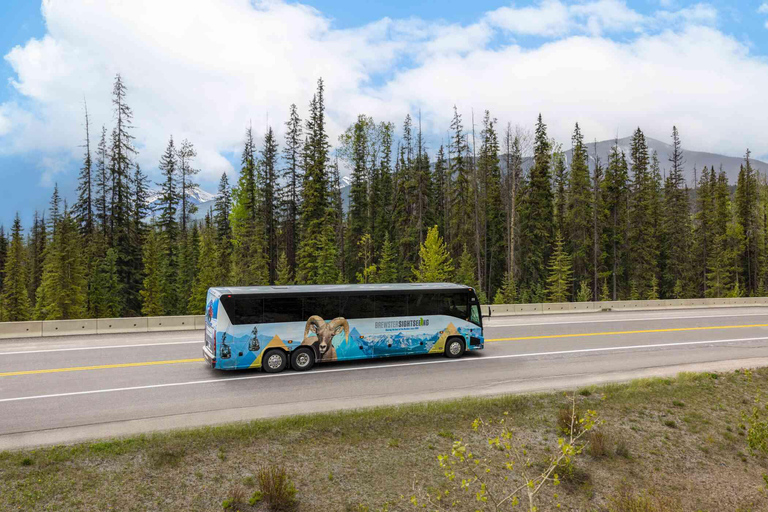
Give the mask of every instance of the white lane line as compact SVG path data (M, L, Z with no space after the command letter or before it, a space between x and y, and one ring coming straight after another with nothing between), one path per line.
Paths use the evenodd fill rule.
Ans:
M185 386L269 378L310 376L331 373L346 372L438 364L483 362L493 360L558 355L601 352L666 347L688 346L751 341L761 341L768 340L768 337L716 340L667 343L597 348L544 352L490 356L467 359L444 359L432 361L423 361L407 363L385 364L347 368L339 368L306 372L288 372L275 374L257 375L160 384L84 391L0 399L0 403L50 398L54 398L116 392Z
M144 347L157 346L191 344L200 344L201 346L204 344L204 340L200 339L201 340L158 343L137 344L104 346L88 347L65 348L55 349L33 350L28 351L0 352L0 356L27 354L33 354L55 352L94 350L115 349Z
M666 317L628 318L617 318L597 320L561 321L547 322L525 323L500 324L486 323L483 329L490 329L500 327L513 327L534 326L557 325L582 324L599 323L626 322L639 322L659 320L704 319L702 318L733 318L751 316L768 316L768 312L764 313L753 313L722 315L708 315L690 316Z

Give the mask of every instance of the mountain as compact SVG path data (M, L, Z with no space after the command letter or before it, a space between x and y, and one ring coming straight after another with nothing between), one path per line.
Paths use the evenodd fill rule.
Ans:
M731 157L712 153L687 150L683 147L684 175L689 188L693 188L694 180L694 169L698 170L695 176L700 177L701 168L714 166L716 171L719 171L721 165L727 176L731 185L735 185L738 177L740 166L744 162L744 158ZM606 167L611 149L617 141L620 150L624 152L629 162L631 136L620 139L597 142L597 152L602 166ZM655 151L658 156L663 175L670 167L669 159L673 149L671 145L652 138L646 137L646 141L650 155ZM768 163L752 159L751 163L754 169L762 173L768 173ZM587 143L590 160L590 167L594 169L594 161L595 147L594 143ZM565 154L568 162L571 160L572 150L568 150Z
M699 178L702 167L714 167L719 171L721 164L728 177L729 182L732 186L736 184L740 167L744 162L743 158L731 157L714 153L693 151L683 148L684 174L689 187L694 188L694 168ZM631 137L626 137L617 140L604 140L596 143L597 154L603 167L607 165L611 149L617 142L621 151L625 153L629 162ZM203 219L208 211L214 207L215 195L196 188L189 196L193 203L198 205L198 211L192 216L196 219ZM672 153L671 145L652 138L646 137L649 153L657 152L662 172L665 176L670 165L669 160ZM351 185L351 176L342 176L341 181L341 191L344 210L349 211L349 196ZM751 161L753 168L761 173L768 174L768 163L753 159ZM589 143L588 147L590 163L590 168L594 168L595 143ZM528 171L532 164L532 157L525 157L523 163L524 171ZM572 155L572 149L565 151L566 162L570 162ZM159 194L154 194L150 199L150 205L159 200ZM505 159L502 154L500 158L503 167Z
M199 188L195 188L187 191L187 198L191 204L197 205L198 210L193 216L195 219L204 217L209 208L212 208L215 202L216 196ZM159 216L161 209L161 201L162 193L159 191L151 191L147 201L149 212L149 216Z

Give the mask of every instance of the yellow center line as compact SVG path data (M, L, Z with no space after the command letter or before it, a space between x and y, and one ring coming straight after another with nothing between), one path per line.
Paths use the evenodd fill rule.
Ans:
M185 359L173 360L155 361L131 363L125 363L105 365L74 367L52 369L30 370L10 372L0 373L0 377L54 373L93 370L121 368L149 366L199 362L205 361L201 358L196 358L192 359Z
M708 330L725 329L756 328L757 327L768 327L768 324L751 324L747 325L738 325L718 326L696 327L674 328L642 330L622 331L616 331L589 333L562 334L518 337L489 339L485 339L486 342L509 341L535 340L540 339L565 338L578 337L603 336L633 334L671 332Z

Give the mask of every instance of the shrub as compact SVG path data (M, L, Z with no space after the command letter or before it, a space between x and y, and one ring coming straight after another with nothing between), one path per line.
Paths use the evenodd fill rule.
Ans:
M273 511L280 511L291 510L296 504L296 490L294 485L290 480L284 468L280 466L270 465L259 470L257 477L259 483L261 494L269 509Z
M230 497L222 502L222 508L226 510L227 509L233 509L245 504L245 488L241 485L235 485L230 492Z
M609 456L610 454L609 448L610 442L610 437L605 432L598 430L593 430L587 435L588 445L588 453L592 456L597 458Z
M27 457L23 459L22 458L21 465L24 466L31 466L33 463L32 459L31 459Z

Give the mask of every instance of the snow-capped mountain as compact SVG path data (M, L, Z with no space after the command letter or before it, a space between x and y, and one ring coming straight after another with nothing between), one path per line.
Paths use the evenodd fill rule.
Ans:
M198 187L187 191L187 197L189 202L198 207L198 212L192 217L196 218L198 217L202 218L208 210L214 204L216 196L215 195L203 190ZM161 199L162 195L161 191L152 191L147 199L147 203L149 210L149 215L151 216L159 214L161 207Z

